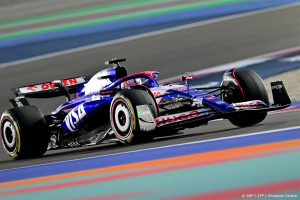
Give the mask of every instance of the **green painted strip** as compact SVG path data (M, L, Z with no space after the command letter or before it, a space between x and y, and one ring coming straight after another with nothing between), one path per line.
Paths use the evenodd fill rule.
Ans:
M128 2L125 2L117 3L101 6L93 7L91 8L79 9L66 12L52 13L54 14L28 18L17 20L4 22L0 23L0 27L1 29L6 28L31 24L44 22L57 20L69 18L82 16L96 14L103 13L111 11L115 11L125 9L135 8L138 7L164 3L169 2L176 1L180 1L178 0L163 0L165 1L159 0L132 0Z
M198 9L202 9L221 6L249 1L250 0L220 0L212 2L210 1L187 4L182 5L155 9L127 14L120 15L104 18L78 22L55 26L37 29L28 30L24 31L20 31L8 34L3 34L0 36L0 40L6 40L18 38L26 36L31 36L53 32L63 31L78 28L83 28L89 26L98 25L102 25L115 22L135 19L139 18L143 18L173 13L193 10Z

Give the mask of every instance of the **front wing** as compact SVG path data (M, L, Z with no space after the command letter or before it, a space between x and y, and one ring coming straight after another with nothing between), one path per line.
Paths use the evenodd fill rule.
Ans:
M146 121L154 125L158 128L165 127L181 127L186 128L191 127L198 126L202 123L206 123L211 120L222 118L227 118L243 113L255 112L257 113L262 112L266 112L283 109L289 107L291 103L290 99L286 90L281 80L276 82L272 82L271 85L274 103L273 105L267 105L263 102L259 100L255 100L235 103L231 104L234 108L234 111L224 112L216 111L216 110L208 107L204 108L195 109L190 111L183 112L170 115L160 116L154 119L153 116L149 116L145 117L145 115L139 116L139 120L145 124Z

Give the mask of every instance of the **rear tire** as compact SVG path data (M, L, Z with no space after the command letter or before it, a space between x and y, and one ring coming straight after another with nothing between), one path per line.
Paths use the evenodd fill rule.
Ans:
M255 72L250 70L239 70L235 71L235 77L239 83L243 91L244 95L244 97L243 98L242 93L238 92L233 95L239 95L236 97L230 99L235 99L235 102L229 102L232 103L238 102L237 100L241 101L260 100L269 105L269 101L267 92L263 82L259 75ZM233 124L240 127L250 126L259 123L264 120L267 114L267 112L262 112L256 113L253 112L249 113L245 113L237 115L228 119Z
M155 119L158 115L158 111L155 100L152 95L147 92L147 90L139 89L134 89L130 90L124 90L115 95L114 99L112 101L110 111L110 119L112 128L116 137L118 138L120 142L127 144L145 142L153 140L154 136L153 132L145 132L141 130L139 124L137 114L136 106L141 105L148 105L153 116Z
M42 155L46 152L48 144L49 138L49 133L47 125L43 115L40 110L36 107L32 106L25 106L23 107L13 108L6 111L2 114L0 125L0 133L3 146L6 151L11 158L16 159L30 158L37 157Z

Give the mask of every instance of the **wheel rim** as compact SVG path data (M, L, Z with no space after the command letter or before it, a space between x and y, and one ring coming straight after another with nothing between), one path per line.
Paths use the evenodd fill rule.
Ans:
M16 145L17 135L16 130L14 126L11 121L8 120L4 122L2 130L3 134L3 138L5 145L9 149L14 149Z
M125 103L121 102L120 102L116 105L115 109L114 116L115 125L117 129L118 133L119 134L124 137L127 136L130 131L129 131L131 127L130 111L128 107Z

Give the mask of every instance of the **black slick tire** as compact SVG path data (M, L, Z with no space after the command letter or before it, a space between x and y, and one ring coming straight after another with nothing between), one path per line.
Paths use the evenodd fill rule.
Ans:
M145 132L140 129L136 107L136 106L141 105L148 105L153 116L155 119L158 115L158 111L155 100L151 94L147 90L139 89L133 89L129 90L124 90L115 95L114 99L112 101L110 109L110 119L112 128L116 137L121 143L130 144L151 141L154 136L152 132Z
M25 106L23 107L13 108L5 111L1 116L0 129L1 140L4 148L9 156L14 159L19 159L39 157L45 153L47 149L49 138L49 134L47 125L43 115L40 110L36 107L32 106Z
M244 94L243 101L258 100L260 100L269 105L269 101L267 92L263 82L259 75L255 72L250 70L236 70L235 73L235 77L239 83L242 89ZM237 115L228 119L233 124L240 127L250 126L259 123L264 120L267 114L267 112L253 112L249 113L245 113ZM238 99L240 98L235 98Z

